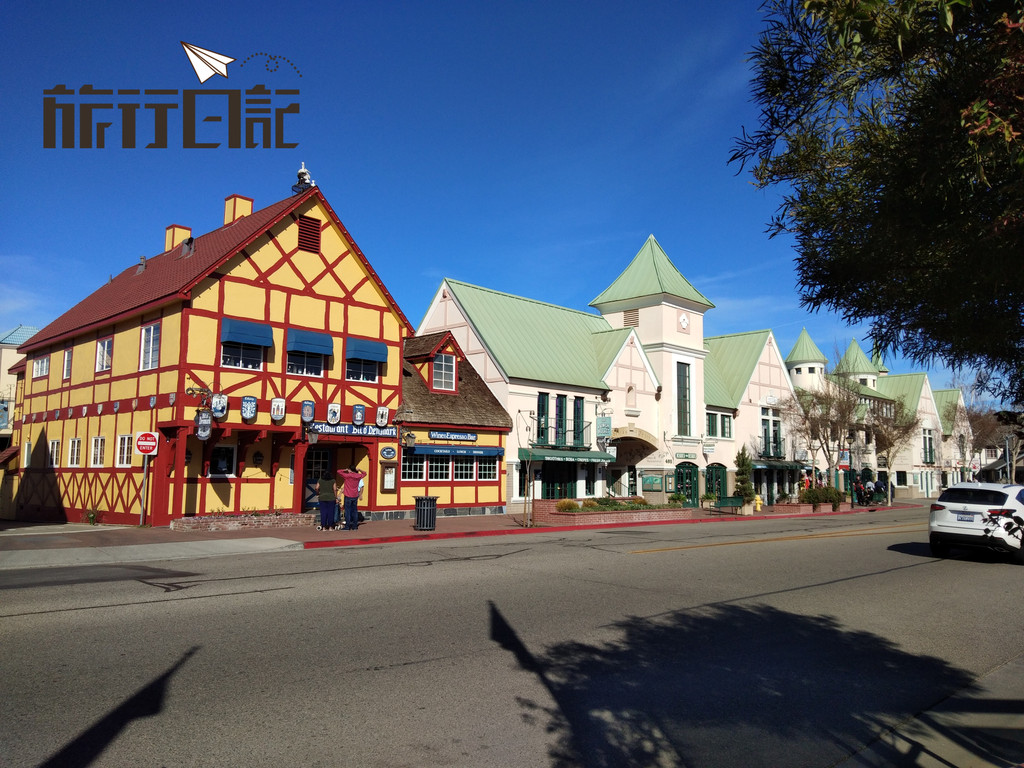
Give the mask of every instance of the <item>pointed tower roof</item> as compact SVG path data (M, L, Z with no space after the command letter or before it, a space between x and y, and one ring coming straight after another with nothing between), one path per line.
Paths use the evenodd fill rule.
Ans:
M875 350L872 355L871 362L877 369L880 374L889 374L889 369L885 365L879 352Z
M714 304L701 294L677 269L652 234L631 262L609 287L589 304L596 308L614 302L630 302L651 297L674 296L708 308L713 308Z
M785 359L785 363L790 366L813 362L825 364L828 360L813 341L805 328L803 328L797 340L789 354Z
M833 373L850 375L863 373L868 374L877 374L879 371L878 366L873 364L867 357L855 340L852 340L846 351L833 372Z

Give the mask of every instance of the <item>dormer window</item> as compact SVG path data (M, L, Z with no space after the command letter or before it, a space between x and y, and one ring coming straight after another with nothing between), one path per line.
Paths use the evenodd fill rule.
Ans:
M433 362L432 371L432 387L434 390L455 391L455 355L442 353L436 355Z

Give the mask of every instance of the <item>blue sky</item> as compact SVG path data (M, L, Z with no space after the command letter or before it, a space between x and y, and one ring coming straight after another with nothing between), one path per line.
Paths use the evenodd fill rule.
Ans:
M767 239L764 226L779 203L776 191L759 191L727 161L735 135L755 123L746 58L761 28L760 0L648 2L302 2L42 2L6 4L0 147L5 182L0 188L5 236L0 244L0 332L21 324L43 326L121 270L162 250L166 225L189 225L197 236L221 225L226 195L252 196L258 209L289 196L302 161L410 321L417 325L443 276L583 310L619 274L652 232L685 277L717 306L705 319L708 336L772 327L785 356L805 325L827 357L865 335L831 314L809 314L798 306L790 242ZM120 89L299 89L300 114L285 116L285 139L297 148L228 149L224 124L198 122L197 140L223 143L215 149L184 148L180 106L171 110L167 148L145 149L153 129L139 109L138 149L121 149L118 110L102 113L112 123L105 148L43 148L43 91L58 85ZM234 58L226 79L216 75L201 86L180 44L182 40ZM948 386L948 372L933 372L933 386ZM894 373L912 370L897 360L888 364ZM78 105L90 100L77 94L64 100ZM151 97L182 104L183 96Z

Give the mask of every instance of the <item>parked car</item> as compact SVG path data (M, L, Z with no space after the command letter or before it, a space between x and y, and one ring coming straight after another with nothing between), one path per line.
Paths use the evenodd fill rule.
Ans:
M1024 550L1021 546L1021 526L1024 522L1024 485L988 483L961 483L945 489L931 506L929 524L929 542L932 554L937 557L948 557L952 547L977 547L1010 553L1016 562L1024 564Z

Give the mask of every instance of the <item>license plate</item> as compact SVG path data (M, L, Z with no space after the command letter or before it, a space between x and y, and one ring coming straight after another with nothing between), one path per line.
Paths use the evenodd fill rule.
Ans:
M960 513L962 514L957 514L957 521L969 522L973 522L975 518L974 514L964 514Z

